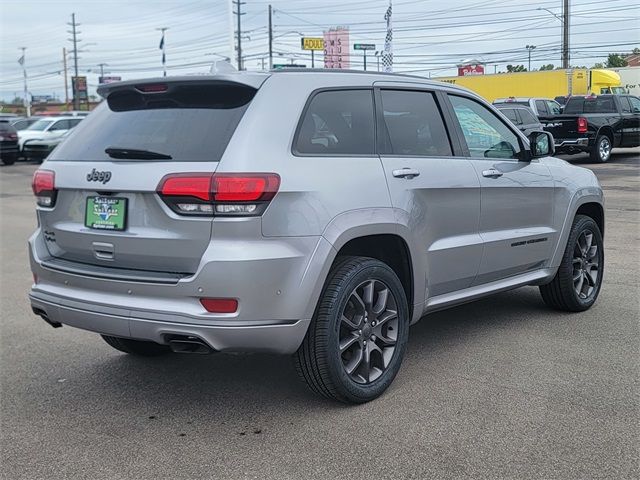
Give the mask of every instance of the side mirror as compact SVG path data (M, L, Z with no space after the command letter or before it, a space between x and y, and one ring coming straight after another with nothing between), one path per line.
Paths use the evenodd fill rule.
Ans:
M529 136L531 158L537 158L549 156L553 156L555 153L554 139L551 133L544 131L534 131Z

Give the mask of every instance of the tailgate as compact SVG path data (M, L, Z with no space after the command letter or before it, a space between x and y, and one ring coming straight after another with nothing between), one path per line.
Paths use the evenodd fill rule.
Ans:
M213 221L211 216L191 216L179 214L171 210L157 193L158 186L165 175L176 173L211 173L216 170L228 143L256 91L247 85L218 82L178 85L168 82L160 86L144 84L111 89L107 98L49 157L42 168L55 173L55 203L52 208L39 208L39 219L49 253L58 259L101 267L176 273L194 273L210 241Z
M128 269L183 273L194 273L210 240L212 223L212 218L182 217L172 212L156 194L156 188L165 174L180 171L214 171L218 164L213 162L207 165L187 163L181 165L135 162L126 164L85 162L47 162L46 169L54 171L57 191L55 207L51 209L40 209L39 215L48 250L52 256L62 259L87 264ZM109 181L87 180L102 175L103 179L109 176Z
M542 122L544 130L550 132L556 140L561 139L576 138L581 135L578 131L578 116L555 116Z

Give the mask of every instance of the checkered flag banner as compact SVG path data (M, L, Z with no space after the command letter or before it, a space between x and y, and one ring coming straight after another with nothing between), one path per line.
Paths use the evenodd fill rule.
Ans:
M392 4L391 0L389 0L389 6L384 17L387 23L387 32L385 38L384 51L383 49L382 57L383 71L389 73L393 73L393 44L392 42L393 38L392 21Z

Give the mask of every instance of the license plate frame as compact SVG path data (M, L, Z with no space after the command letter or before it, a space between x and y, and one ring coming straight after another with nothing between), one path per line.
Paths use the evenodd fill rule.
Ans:
M85 227L95 230L116 231L123 231L127 228L128 199L124 197L98 196L90 196L86 198L85 213Z

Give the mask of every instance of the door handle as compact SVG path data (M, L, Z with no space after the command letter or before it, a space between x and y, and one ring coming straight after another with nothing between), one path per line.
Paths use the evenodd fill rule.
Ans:
M485 170L481 173L484 177L493 178L498 178L500 177L504 174L498 170L494 168L490 168L492 169Z
M420 171L406 167L405 168L394 170L392 172L393 176L397 178L402 178L411 179L420 175Z

